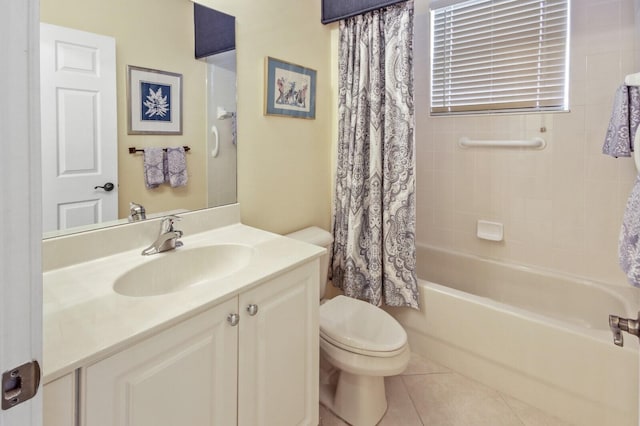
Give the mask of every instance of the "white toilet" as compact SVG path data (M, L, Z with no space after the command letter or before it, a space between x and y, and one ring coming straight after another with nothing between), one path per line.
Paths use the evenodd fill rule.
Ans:
M320 356L339 371L336 385L321 385L320 394L320 402L340 417L355 426L367 426L377 424L387 410L384 382L384 377L398 374L404 371L410 359L410 351L405 330L393 317L381 309L364 301L342 296L327 300L323 299L327 281L329 255L325 254L320 261L320 295L321 305L319 309L320 341ZM333 240L331 234L321 228L311 227L287 235L288 237L329 248Z

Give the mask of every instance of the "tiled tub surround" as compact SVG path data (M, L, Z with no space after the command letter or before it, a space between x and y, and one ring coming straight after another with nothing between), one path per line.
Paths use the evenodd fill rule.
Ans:
M608 325L608 314L635 317L638 305L632 288L603 285L533 268L509 264L419 245L417 254L421 310L388 309L406 329L412 351L571 423L583 426L620 425L636 426L638 422L638 344L636 337L625 335L625 348L615 346Z
M141 250L154 240L160 223L156 220L62 237L44 241L45 272L43 277L44 329L44 360L43 371L45 384L84 365L90 364L219 303L322 254L322 249L240 224L237 205L184 214L175 227L184 231L184 249L216 244L238 244L252 247L254 253L248 266L232 275L166 295L153 297L127 297L116 294L112 287L114 279L136 265L174 254L170 252L149 256L141 256Z
M417 239L419 243L505 261L541 267L616 285L626 285L625 277L618 267L617 244L625 204L637 174L631 158L612 158L601 153L616 90L627 74L638 72L640 41L636 32L634 0L573 0L571 7L570 69L569 83L570 112L550 114L505 114L435 117L429 116L429 25L427 4L420 10L417 2L415 38L416 142L417 179L416 183ZM459 148L458 140L465 136L474 139L529 139L542 136L547 142L546 149ZM476 239L476 222L481 219L504 223L505 242L496 243Z

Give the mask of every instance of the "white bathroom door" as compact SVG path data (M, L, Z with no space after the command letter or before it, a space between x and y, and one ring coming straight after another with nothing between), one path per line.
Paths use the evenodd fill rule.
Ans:
M42 23L40 36L41 108L43 195L43 227L45 232L92 224L117 219L118 211L117 176L117 120L116 101L115 38Z
M39 12L37 0L6 1L0 0L0 38L3 42L0 72L0 140L3 148L0 157L0 178L3 183L0 188L0 234L2 241L0 248L0 374L32 361L42 362L42 300L41 245L41 222L40 161L38 73L38 36ZM42 398L40 392L33 398L14 405L8 395L15 395L17 381L13 385L8 381L6 386L0 386L0 399L8 401L12 407L0 410L0 426L38 426L42 424Z

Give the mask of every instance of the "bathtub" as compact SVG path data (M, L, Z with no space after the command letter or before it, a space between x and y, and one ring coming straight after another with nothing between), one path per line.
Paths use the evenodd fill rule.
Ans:
M581 426L638 425L638 340L626 333L624 349L614 345L608 326L608 314L635 318L638 311L638 290L625 286L608 286L518 265L511 265L418 244L417 253L421 309L393 308L387 309L406 329L412 351L569 422Z

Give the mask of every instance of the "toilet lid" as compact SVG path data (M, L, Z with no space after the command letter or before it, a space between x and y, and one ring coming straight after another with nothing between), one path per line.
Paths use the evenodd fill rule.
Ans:
M402 327L393 317L383 310L366 302L343 296L337 296L321 305L319 311L320 334L328 340L336 342L341 346L367 352L395 352L407 344L407 336L405 331Z

